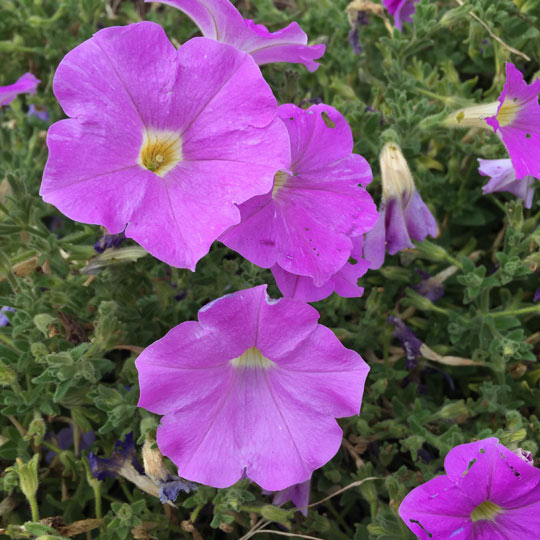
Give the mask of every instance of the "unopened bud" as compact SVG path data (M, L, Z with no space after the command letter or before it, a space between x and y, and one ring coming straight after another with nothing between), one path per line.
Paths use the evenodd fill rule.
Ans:
M486 123L486 118L488 118L496 115L499 107L499 102L497 101L492 103L477 105L461 109L449 115L441 124L447 127L471 127L476 128L493 129Z

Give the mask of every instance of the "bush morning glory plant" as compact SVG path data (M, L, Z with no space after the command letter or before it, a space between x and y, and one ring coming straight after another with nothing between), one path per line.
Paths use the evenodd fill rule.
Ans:
M25 73L29 87L0 108L0 396L0 534L8 538L195 539L308 537L320 540L413 540L417 538L536 538L540 429L540 336L540 245L537 155L540 25L537 2L508 0L399 1L373 0L174 0L163 2L116 0L6 0L0 4L0 88L11 87Z

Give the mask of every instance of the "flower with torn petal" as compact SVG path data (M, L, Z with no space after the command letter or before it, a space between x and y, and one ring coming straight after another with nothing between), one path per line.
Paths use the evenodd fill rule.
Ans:
M490 160L478 159L479 165L478 171L481 175L491 177L488 183L482 189L483 194L486 194L501 191L506 191L523 200L525 208L531 208L533 199L536 180L533 176L528 175L520 179L516 179L516 174L511 159L502 159Z
M326 46L322 44L307 46L307 36L295 21L285 28L273 33L269 32L267 28L260 24L256 24L251 20L246 20L229 0L158 0L161 3L170 5L186 13L199 28L203 36L232 45L239 50L249 53L259 65L277 62L303 63L309 71L315 71L319 65L315 60L323 56ZM147 2L152 2L157 0L145 0Z
M506 81L502 92L498 100L499 104L495 115L486 119L487 123L499 134L510 155L517 179L522 179L526 176L530 175L540 179L540 106L538 101L540 92L540 79L537 79L529 85L525 82L521 73L513 64L506 62Z
M379 211L379 218L373 229L366 234L364 241L364 256L370 263L370 268L376 269L380 267L384 261L385 250L392 255L404 249L414 247L412 240L422 241L429 235L433 237L437 236L437 225L435 219L417 191L409 168L399 146L393 142L389 142L383 147L380 157L382 184L382 198Z
M320 287L345 265L351 254L353 237L361 235L372 227L377 217L375 205L363 186L372 181L371 170L364 157L352 153L353 141L350 128L345 119L338 111L328 105L314 105L305 111L290 103L279 107L279 116L289 131L291 147L291 160L284 169L276 174L273 188L264 195L255 197L240 206L242 220L240 224L232 227L220 237L221 241L256 265L267 268L277 265L287 272L312 278L314 286Z
M342 432L334 418L359 414L368 366L357 353L344 347L329 329L317 323L319 315L314 308L296 299L284 298L276 300L268 298L265 285L227 295L212 302L199 310L198 321L185 322L174 328L163 338L146 348L136 360L141 394L138 405L163 416L157 431L157 442L161 452L177 464L180 477L219 488L231 486L245 476L267 490L278 491L309 479L314 469L322 466L335 455L341 444Z
M11 103L17 95L24 93L36 94L36 89L40 82L40 80L30 73L25 73L13 84L6 86L0 86L0 107Z
M358 236L351 239L353 245L350 260L321 286L315 286L311 277L297 275L286 271L278 265L274 265L271 270L278 286L283 296L295 298L308 302L316 302L329 296L334 292L340 296L347 298L361 297L364 289L357 284L359 278L365 274L369 267L369 263L362 258L362 236Z
M532 466L499 443L495 437L462 445L452 448L444 462L446 475L436 477L411 491L401 503L399 514L411 531L421 540L451 539L456 540L504 540L515 539L532 540L537 538L540 527L540 470Z
M390 15L392 15L394 19L394 24L397 29L401 31L402 30L403 22L413 22L411 17L415 11L415 4L420 0L383 0L383 3Z
M123 231L156 257L174 266L194 269L196 262L207 253L212 242L226 229L241 220L236 204L271 190L274 174L289 161L288 135L282 123L276 116L277 104L252 57L228 45L204 38L192 39L176 50L158 24L143 22L124 27L105 28L70 52L59 65L54 80L54 91L69 119L52 124L48 133L49 158L44 173L41 196L71 218L82 222L104 225L112 235Z

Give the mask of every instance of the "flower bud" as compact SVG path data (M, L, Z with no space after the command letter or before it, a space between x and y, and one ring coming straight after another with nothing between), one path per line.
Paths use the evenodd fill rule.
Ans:
M468 127L488 129L491 127L487 124L486 119L497 114L499 103L496 102L486 104L476 105L458 110L448 116L441 124L447 127Z

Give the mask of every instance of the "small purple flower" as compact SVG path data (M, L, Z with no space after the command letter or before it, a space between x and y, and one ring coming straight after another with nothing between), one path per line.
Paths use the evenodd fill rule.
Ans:
M104 225L112 235L124 231L151 254L173 266L194 269L197 261L207 253L214 240L228 228L241 220L237 205L271 189L275 173L288 162L290 153L288 132L277 115L277 102L253 58L229 45L205 38L192 38L176 50L159 25L145 21L127 26L105 28L67 54L58 66L54 79L54 91L68 118L55 123L49 129L47 139L49 153L40 192L45 201L54 205L67 216L80 222Z
M540 79L537 79L529 85L525 82L521 73L513 64L506 62L506 81L502 92L498 100L499 104L495 115L486 118L486 122L499 134L509 153L515 172L516 179L520 180L529 175L540 179L540 106L538 102L538 98L540 91Z
M135 361L139 373L140 395L139 406L163 416L157 431L157 445L178 467L178 476L215 487L229 487L245 476L269 491L278 491L310 479L313 470L323 465L334 456L340 446L343 434L334 418L358 414L369 367L356 352L345 348L330 329L317 323L319 315L315 309L301 301L289 298L269 299L264 285L221 297L199 310L198 321L187 321L174 328L164 337L145 349Z
M423 344L405 324L402 320L393 316L387 317L387 322L394 325L395 329L392 334L395 337L399 340L406 353L406 368L411 369L416 366L418 359L422 355L420 350Z
M34 116L39 119L45 122L49 122L49 113L46 107L41 105L29 104L29 109L27 113L28 116Z
M2 327L10 325L10 322L8 318L5 314L5 313L9 312L13 312L17 311L13 308L8 306L3 306L0 310L0 327Z
M345 118L335 109L327 105L315 105L305 110L291 104L279 106L278 114L289 132L291 153L290 162L275 175L273 188L264 195L253 198L240 206L242 221L225 232L219 239L253 263L264 268L271 268L277 265L288 273L311 277L315 286L320 287L345 265L351 254L353 237L361 235L373 226L377 218L375 206L365 187L372 179L370 166L362 156L353 153L353 139L351 130Z
M163 504L169 501L175 502L180 492L181 491L188 493L197 489L197 486L193 483L182 479L177 476L169 475L165 481L158 483L160 500Z
M124 232L116 234L104 234L101 239L97 241L94 245L94 249L99 253L103 253L106 249L111 248L117 248L126 240L126 236Z
M122 470L126 468L132 468L140 474L145 473L138 460L133 439L133 433L131 432L125 436L124 441L116 441L113 453L110 458L102 458L98 457L92 452L89 453L88 458L92 474L96 479L101 480L106 478L115 477L122 474Z
M309 71L315 71L319 65L315 60L323 56L326 46L322 44L307 46L307 36L295 21L288 26L272 34L266 27L251 20L244 19L240 13L229 0L159 0L159 2L170 5L186 13L199 28L203 36L212 39L231 45L240 50L249 53L259 65L278 62L303 63ZM151 3L156 0L144 0Z
M40 80L30 73L25 73L13 84L6 86L0 86L0 107L10 104L15 98L19 94L25 93L36 94L36 89L40 82Z
M433 302L438 301L444 294L444 288L440 280L419 269L416 269L416 272L423 278L421 282L413 286L412 285L412 289Z
M533 300L535 303L539 301L540 301L540 286L535 292Z
M402 31L403 22L413 22L411 17L415 11L415 4L420 0L383 0L383 3L390 15L392 15L394 19L394 25L398 30Z
M435 237L437 233L437 225L435 219L417 191L407 163L398 145L392 142L386 144L381 152L380 159L383 194L379 210L379 219L373 228L365 234L364 247L364 258L369 261L371 269L377 269L383 264L386 250L392 255L404 249L414 247L412 240L422 241L429 235Z
M271 270L277 285L283 296L299 299L308 302L315 302L330 296L333 292L345 298L361 297L364 289L358 285L358 279L366 273L369 267L369 263L363 259L362 236L351 238L352 244L351 257L354 261L349 261L323 284L317 287L312 278L291 273L283 269L278 265L274 265Z
M457 446L448 453L444 463L446 475L436 477L411 491L400 504L399 513L405 523L420 540L484 540L537 539L540 528L540 471L506 448L495 437Z
M521 449L523 448L519 448L514 451L514 452L518 457L527 463L534 466L534 460L532 454L532 452Z
M520 179L516 179L516 174L511 159L502 159L490 160L478 159L479 163L479 174L491 177L488 183L482 189L483 193L486 194L501 191L506 191L511 193L524 201L525 208L531 208L533 199L536 180L533 176L527 175Z
M274 505L279 506L290 500L303 515L307 516L308 511L307 507L309 503L310 487L311 480L296 484L275 493L272 503Z

